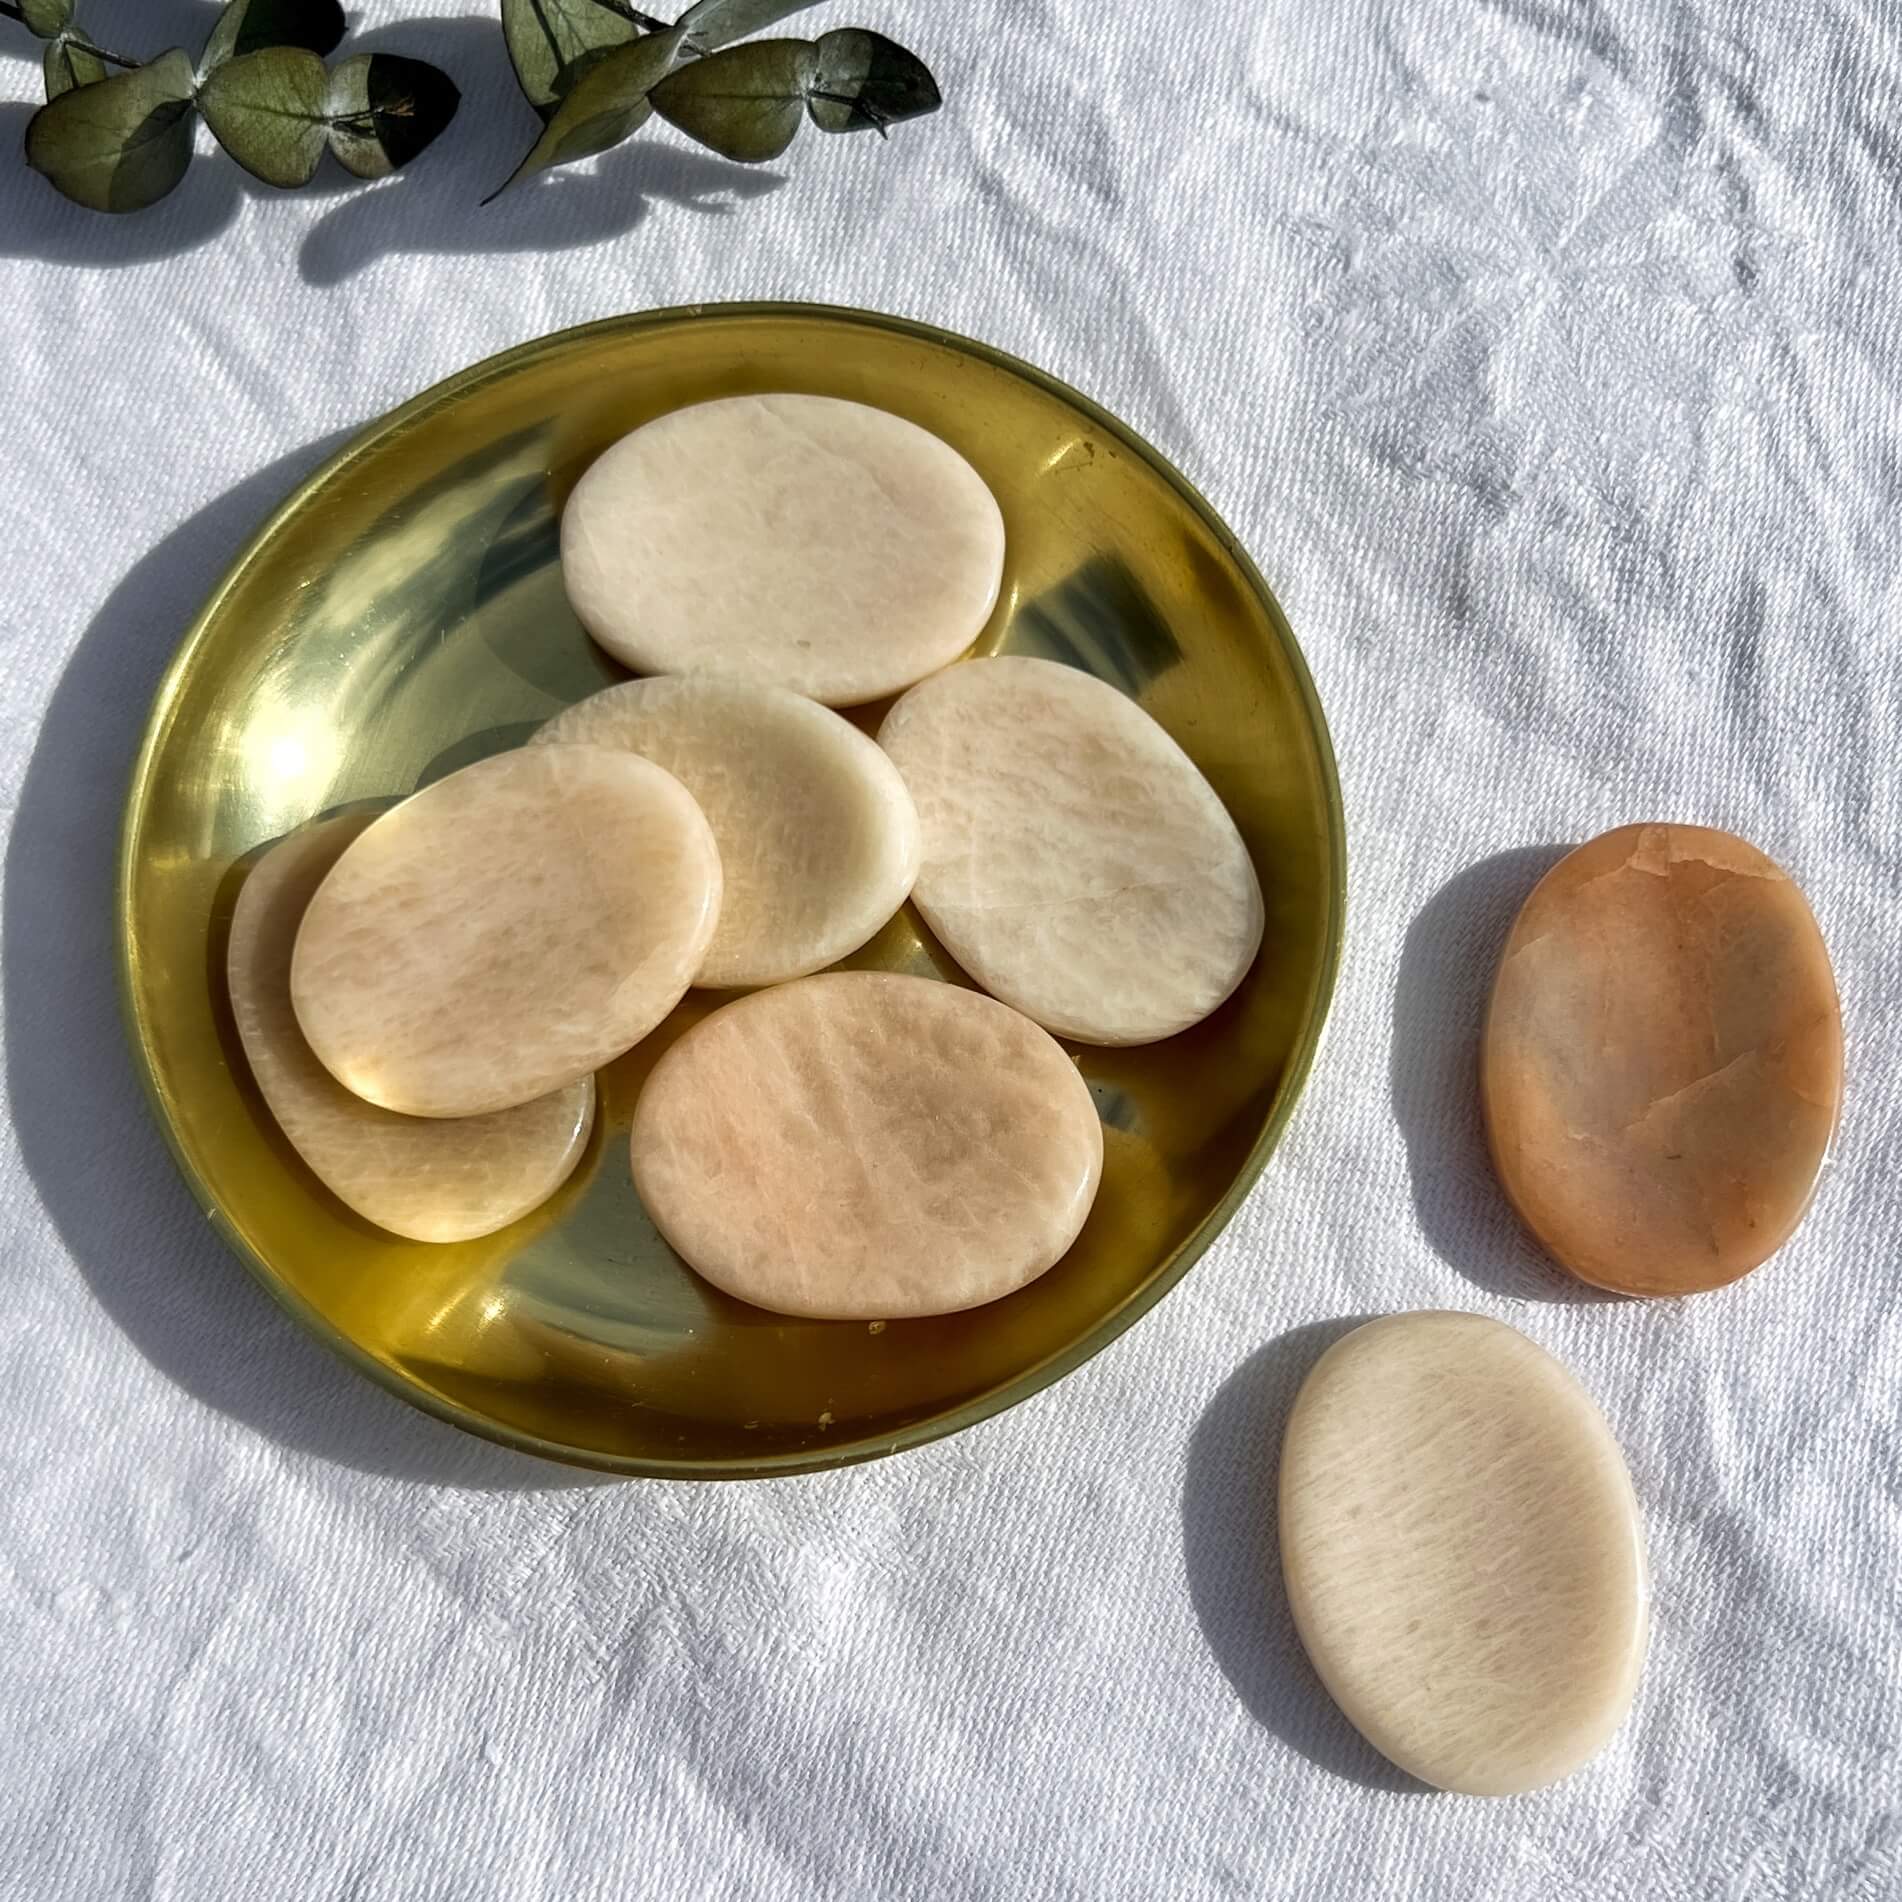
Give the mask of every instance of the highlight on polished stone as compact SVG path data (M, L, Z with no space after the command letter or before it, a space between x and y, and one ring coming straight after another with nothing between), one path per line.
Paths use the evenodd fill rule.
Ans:
M1353 1330L1322 1355L1301 1387L1286 1427L1279 1477L1279 1545L1295 1628L1327 1690L1373 1746L1413 1776L1443 1789L1493 1797L1537 1788L1571 1774L1600 1750L1627 1716L1645 1651L1649 1594L1641 1517L1623 1457L1602 1415L1568 1370L1515 1329L1478 1315L1428 1312L1386 1317Z
M961 655L983 629L995 605L1002 577L1004 526L996 501L969 462L935 435L885 410L829 397L779 393L726 398L672 411L608 448L581 477L564 510L561 527L562 577L577 618L608 652L638 673L718 672L785 687L831 705L853 705L893 694Z
M885 719L879 737L912 794L924 832L924 860L912 897L957 963L988 990L1059 1035L1098 1045L1140 1044L1168 1037L1204 1019L1231 995L1258 953L1265 921L1262 894L1246 845L1221 801L1189 757L1140 706L1100 679L1048 660L1004 655L951 668L906 693Z
M853 971L812 976L729 1003L684 1035L656 1064L637 1104L629 1147L636 1191L662 1236L702 1277L760 1308L803 1317L879 1320L976 1308L1022 1287L1060 1260L1084 1225L1101 1179L1103 1136L1088 1087L1063 1049L1020 1013L979 994L929 979Z
M229 992L240 1039L266 1105L294 1149L326 1187L361 1217L401 1237L435 1244L488 1235L540 1205L570 1176L584 1152L596 1105L591 1075L517 1107L461 1120L405 1117L372 1105L340 1085L317 1060L300 1032L291 1002L290 975L296 931L310 898L343 851L374 819L368 812L318 821L286 837L263 855L245 876L232 917L227 958Z
M713 988L764 985L815 972L856 950L889 921L910 892L920 860L920 829L911 797L887 755L842 716L785 689L710 675L652 677L609 687L555 716L535 736L536 743L578 742L623 747L674 773L701 806L718 846L725 881L719 921L696 983Z
M587 1075L634 1044L672 1010L697 974L719 916L722 871L711 831L690 793L665 770L626 751L577 744L523 748L472 764L416 794L374 822L343 853L310 902L296 940L290 985L298 1021L315 1054L344 1086L385 1108L417 1116L469 1116L526 1102Z
M1714 1288L1756 1269L1792 1235L1812 1197L1840 1110L1843 1070L1842 1018L1828 952L1802 892L1758 848L1725 832L1673 823L1624 826L1577 849L1551 870L1527 900L1509 934L1493 989L1482 1042L1481 1091L1490 1146L1501 1184L1528 1227L1560 1263L1585 1282L1634 1295L1673 1295Z

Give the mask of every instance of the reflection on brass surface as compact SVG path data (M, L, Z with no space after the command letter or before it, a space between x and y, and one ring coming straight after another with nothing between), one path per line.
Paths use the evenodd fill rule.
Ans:
M619 319L546 339L466 371L376 424L300 490L249 545L190 631L156 701L127 809L117 912L131 1035L160 1120L194 1190L251 1268L307 1324L384 1384L448 1420L525 1449L611 1470L690 1477L805 1471L898 1450L980 1420L1076 1366L1156 1301L1219 1231L1261 1169L1306 1076L1331 987L1343 923L1343 832L1337 782L1318 703L1279 608L1226 531L1156 453L1086 400L984 347L898 320L810 307L737 305ZM625 1153L634 1095L665 1043L719 1000L694 992L650 1042L603 1071L596 1136L579 1170L552 1202L501 1233L449 1247L408 1243L372 1230L322 1191L275 1132L236 1050L217 970L237 861L314 815L360 799L395 797L519 739L557 709L623 675L578 628L560 590L555 527L561 502L589 460L621 434L683 402L778 388L878 403L938 433L973 462L999 497L1010 542L1003 590L978 651L1036 652L1088 668L1138 696L1211 778L1253 853L1269 908L1264 952L1230 1003L1189 1033L1143 1049L1075 1051L1106 1123L1104 1186L1079 1242L1054 1270L1007 1300L959 1315L883 1325L799 1322L746 1307L702 1283L665 1248L632 1193ZM965 979L908 908L846 964Z

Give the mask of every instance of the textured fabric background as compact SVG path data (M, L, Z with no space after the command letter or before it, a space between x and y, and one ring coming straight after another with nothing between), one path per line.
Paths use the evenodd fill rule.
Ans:
M861 0L816 18L886 27L928 55L950 106L890 142L803 140L777 169L742 174L666 135L478 211L531 132L485 8L374 0L357 30L451 67L467 105L441 146L387 187L275 197L211 156L159 211L116 222L71 210L13 158L38 82L23 30L0 22L0 471L6 1133L0 1148L0 1892L11 1898L747 1898L1890 1898L1902 1892L1902 1313L1899 1309L1902 835L1902 11L1881 4L1094 0ZM123 1056L109 973L109 857L121 786L149 690L188 613L266 506L353 426L468 361L550 329L624 309L737 296L823 298L931 318L1026 355L1119 411L1203 485L1277 586L1312 660L1337 736L1353 837L1350 945L1325 1052L1292 1132L1233 1229L1162 1308L1088 1368L1000 1420L919 1454L828 1478L728 1488L577 1483L415 1416L302 1339L212 1240L160 1149ZM1273 1577L1271 1463L1291 1388L1346 1318L1427 1305L1507 1317L1578 1371L1629 1450L1655 1560L1656 1628L1636 1716L1597 1765L1555 1791L1492 1805L1405 1788L1345 1729L1302 1663ZM1849 1112L1819 1203L1786 1255L1740 1287L1672 1307L1581 1301L1519 1242L1480 1161L1469 1071L1479 992L1505 920L1555 846L1638 817L1732 826L1780 857L1807 887L1835 955L1852 1035ZM213 9L194 0L90 0L97 32L144 49L201 38Z

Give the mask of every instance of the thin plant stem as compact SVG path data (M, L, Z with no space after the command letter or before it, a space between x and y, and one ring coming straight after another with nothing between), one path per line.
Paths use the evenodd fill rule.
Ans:
M66 31L57 36L57 41L113 65L129 70L138 68L143 62L99 46L70 31ZM24 8L15 0L0 0L0 15L25 23Z

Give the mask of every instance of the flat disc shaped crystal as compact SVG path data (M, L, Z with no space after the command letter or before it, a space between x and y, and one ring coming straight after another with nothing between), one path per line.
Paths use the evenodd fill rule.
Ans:
M526 1102L586 1075L633 1045L671 1011L697 973L718 918L722 875L712 834L691 795L664 769L625 751L577 745L525 748L478 762L419 792L369 826L345 851L310 901L294 947L290 989L301 1029L325 1068L359 1096L406 1115L469 1116Z
M1098 1045L1139 1044L1166 1038L1206 1018L1233 992L1259 950L1265 914L1256 871L1234 822L1193 762L1155 720L1113 686L1064 665L1008 655L951 668L914 688L890 711L878 735L913 796L923 830L924 856L913 899L949 952L982 986L1059 1035Z
M1034 1023L990 998L930 979L856 971L810 977L730 1003L684 1035L656 1064L637 1105L629 1149L637 1194L663 1236L706 1280L757 1306L804 1317L874 1320L946 1313L989 1303L1035 1279L1065 1254L1088 1216L1100 1179L1104 1141L1090 1093L1069 1056Z
M398 1235L424 1242L454 1242L492 1233L544 1202L573 1171L584 1149L596 1106L591 1076L517 1107L459 1120L402 1116L370 1104L340 1085L310 1051L291 1005L290 974L295 935L310 898L345 848L371 823L375 814L346 814L302 828L267 851L244 878L232 919L227 959L231 1003L241 1041L266 1104L292 1146L328 1189L365 1219Z
M720 918L696 983L713 988L764 985L811 973L856 950L884 926L907 898L919 866L918 818L902 780L884 752L842 717L799 694L742 680L696 674L627 682L586 698L555 717L534 737L538 743L581 742L625 748L665 768L686 786L707 818L718 847L724 879Z
M893 694L958 657L981 632L995 605L1002 575L1004 528L996 500L968 462L940 438L887 411L835 398L789 394L728 397L674 411L633 432L599 457L582 476L565 507L561 528L562 579L578 619L607 651L639 674L720 672L790 689L830 705L852 705Z
M1553 1257L1586 1282L1635 1295L1672 1295L1720 1286L1756 1268L1790 1237L1812 1197L1837 1119L1842 1091L1844 1034L1829 954L1801 891L1761 850L1727 833L1681 824L1621 827L1571 852L1536 887L1511 929L1494 986L1482 1042L1481 1090L1493 1159L1508 1198Z
M1639 1511L1622 1455L1593 1401L1558 1362L1516 1330L1478 1315L1416 1312L1358 1327L1321 1356L1300 1390L1286 1428L1279 1478L1280 1550L1293 1619L1318 1675L1351 1721L1381 1753L1424 1782L1469 1794L1504 1796L1568 1776L1601 1748L1629 1712L1641 1669L1649 1614L1647 1572Z

